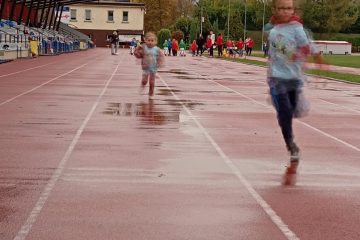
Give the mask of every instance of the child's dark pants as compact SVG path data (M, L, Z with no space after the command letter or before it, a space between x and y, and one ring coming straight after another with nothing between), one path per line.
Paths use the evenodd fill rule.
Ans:
M296 106L298 97L298 93L301 87L301 81L296 79L290 80L286 80L271 78L269 82L270 88L270 92L274 106L277 112L278 122L281 128L282 134L287 147L289 147L293 142L294 137L293 134L292 122L294 113Z

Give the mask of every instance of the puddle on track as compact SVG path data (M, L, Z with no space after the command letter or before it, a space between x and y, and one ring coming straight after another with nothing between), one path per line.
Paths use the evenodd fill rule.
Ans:
M139 103L109 103L105 110L104 109L103 114L122 117L136 117L140 119L144 124L153 125L163 125L169 123L178 123L179 121L180 109L170 110L159 109L161 105L165 106L170 104L155 104L153 100L149 100L146 104L145 102Z
M172 93L177 93L181 92L180 90L165 88L158 88L158 92L157 95L170 96L172 96Z
M170 73L182 75L189 75L189 73L181 69L171 69L169 70L160 70L157 72L162 73Z

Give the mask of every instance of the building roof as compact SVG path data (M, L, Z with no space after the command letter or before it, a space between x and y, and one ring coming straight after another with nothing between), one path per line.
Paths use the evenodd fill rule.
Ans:
M335 41L319 40L315 40L311 42L313 42L313 43L317 44L321 44L336 45L350 45L352 44L346 41Z
M126 2L119 0L97 0L93 1L86 2L82 2L72 3L75 4L83 4L100 5L108 5L125 6L130 6L141 7L145 7L145 3L140 3Z
M130 0L25 0L25 5L32 8L33 9L37 8L39 2L39 7L42 8L45 4L45 7L48 7L49 5L53 6L58 5L64 5L62 6L69 5L78 4L80 3L85 4L112 5L133 6L145 6L145 4L143 3L138 3L130 2ZM23 0L16 0L16 3L19 4L23 3Z

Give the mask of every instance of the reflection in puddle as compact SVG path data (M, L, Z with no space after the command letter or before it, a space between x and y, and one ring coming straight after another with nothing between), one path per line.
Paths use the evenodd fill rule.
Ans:
M207 78L204 78L196 76L186 76L178 75L180 76L176 76L176 78L181 79L185 79L200 80L207 80Z
M331 88L324 88L324 90L333 91L337 91L341 92L342 90L341 89Z
M195 102L193 102L189 100L181 100L169 99L165 99L167 100L163 100L169 103L171 105L179 107L183 107L183 106L191 110L194 110L195 106L204 105L203 103Z
M139 117L141 121L146 124L153 125L161 125L172 122L179 122L180 110L171 110L166 111L158 108L159 104L154 104L154 100L149 100L146 104L145 102L134 104L136 103L108 103L107 108L102 113L115 116L132 116Z
M162 73L171 73L175 74L188 75L189 73L181 69L171 69L169 70L160 70L157 72Z
M139 107L139 111L137 112L137 116L140 116L142 121L147 124L156 125L162 125L167 123L168 122L179 122L179 117L180 111L162 111L156 108L156 105L154 104L154 100L149 100L148 103L141 103Z
M173 89L166 88L162 88L158 87L159 92L156 94L160 95L171 96L172 94L173 93L177 93L182 91Z
M102 112L105 114L121 116L132 116L136 111L136 107L134 104L130 103L108 103L108 107Z
M196 93L198 93L203 94L201 93L210 94L220 94L224 93L227 94L231 94L235 93L233 91L229 91L223 90L224 91L218 90L220 91L196 91Z

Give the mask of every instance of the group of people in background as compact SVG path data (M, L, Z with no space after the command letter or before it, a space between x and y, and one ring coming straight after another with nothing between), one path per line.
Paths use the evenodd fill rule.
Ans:
M188 47L182 38L179 43L177 39L173 38L173 39L170 38L164 41L162 45L162 49L165 56L186 56L186 50L189 49L193 56L201 56L206 50L210 57L214 57L214 49L218 49L217 50L218 57L226 56L233 57L237 56L242 57L246 54L246 56L251 56L254 45L254 40L249 37L245 39L245 41L241 38L236 42L229 39L225 44L223 35L220 33L216 36L211 30L209 34L205 39L201 33L196 40L195 38L192 42ZM108 41L110 42L111 50L111 55L118 55L119 39L117 31L115 31L109 36ZM130 47L130 54L133 55L136 47L141 43L133 37L129 45ZM267 54L267 48L266 43L263 46L265 57Z
M107 40L110 44L111 51L111 55L118 55L119 42L119 38L118 33L117 31L112 31L114 32L110 35L109 35ZM135 38L133 38L130 42L129 44L130 48L130 54L133 55L136 47L140 45L140 41Z
M225 42L222 34L220 33L216 36L211 30L210 33L205 39L202 34L199 34L198 38L193 40L189 47L188 47L192 54L192 56L201 56L206 50L210 57L214 57L214 49L217 49L218 57L227 56L231 56L235 57L239 54L239 57L243 57L245 52L246 56L251 56L254 45L254 40L249 37L245 39L245 41L241 38L236 42L229 39ZM167 56L177 56L180 50L180 56L184 56L186 55L185 51L187 48L185 43L183 39L180 40L180 45L176 39L169 39L165 40L162 46L164 55Z

